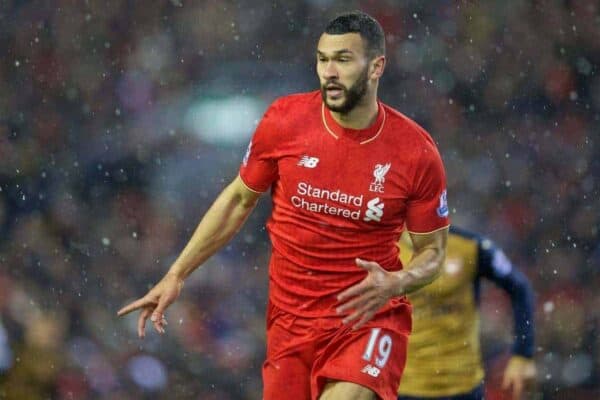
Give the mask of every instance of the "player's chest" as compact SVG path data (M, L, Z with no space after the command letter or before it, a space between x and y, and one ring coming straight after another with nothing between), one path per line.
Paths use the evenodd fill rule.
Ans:
M372 219L378 222L384 218L404 214L411 189L409 176L412 172L409 160L404 160L397 156L394 150L383 146L363 146L356 144L342 144L324 140L301 142L279 159L278 166L281 184L292 203L302 209L311 207L321 211L325 210L322 205L328 205L327 212L336 213L362 213L361 220Z

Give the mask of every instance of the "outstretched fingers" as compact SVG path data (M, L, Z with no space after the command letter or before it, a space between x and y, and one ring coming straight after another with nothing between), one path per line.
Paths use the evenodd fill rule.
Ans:
M117 314L119 316L123 316L141 308L156 304L156 303L145 296L127 305L119 310Z
M370 299L369 292L368 294L366 290L359 295L350 299L336 308L336 313L341 314L348 312L350 310L356 309L362 306L366 302ZM339 295L338 298L339 300Z
M364 280L363 281L347 289L341 293L337 296L337 300L341 302L354 297L359 296L368 291L370 287L369 283Z
M366 300L349 315L343 319L343 324L348 324L357 320L359 321L353 325L353 329L358 329L371 319L375 314L378 308L378 303L376 299L369 299L371 300Z
M138 320L137 327L138 336L141 338L145 338L145 330L146 322L150 317L156 329L160 333L164 333L164 326L166 325L166 321L161 313L156 323L153 317L156 312L157 305L157 301L152 299L147 295L129 304L121 309L117 313L118 316L123 316L137 310L141 310Z
M149 318L152 312L152 309L148 307L149 308L144 308L140 313L140 314L138 318L138 326L137 324L138 331L138 335L141 339L145 337L145 327L147 319Z
M177 295L172 292L166 292L159 298L158 303L154 309L152 313L151 320L156 330L160 334L164 334L167 323L165 316L165 310L172 304Z
M376 313L376 309L372 309L363 313L361 318L360 321L353 326L353 329L358 329L364 325L368 322L374 317Z
M166 333L165 328L167 324L166 318L164 314L158 313L156 310L152 313L151 320L155 329L159 334L163 334Z

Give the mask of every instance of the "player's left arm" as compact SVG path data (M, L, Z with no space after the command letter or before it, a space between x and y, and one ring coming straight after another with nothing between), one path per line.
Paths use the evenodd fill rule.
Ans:
M445 258L448 233L450 223L447 196L445 171L440 154L432 140L427 140L419 161L419 166L416 170L413 180L414 187L407 206L406 221L406 228L409 233L413 246L413 257L400 275L402 279L401 289L404 294L410 293L432 282L441 272Z
M338 300L341 304L337 309L338 314L347 314L343 320L345 324L358 320L352 328L358 328L370 320L383 305L392 297L402 296L417 290L433 281L440 273L444 261L448 230L447 226L432 233L420 234L411 233L414 249L414 254L406 269L398 271L387 271L376 262L357 259L356 264L368 272L367 277L359 283L351 287L338 295Z
M431 283L441 272L445 258L448 233L448 226L432 233L421 234L409 232L411 240L413 244L413 256L411 260L402 271L404 276L403 279L404 295L413 292Z
M512 350L513 354L510 359L504 372L502 387L512 390L514 399L519 399L526 387L532 384L536 376L536 367L533 359L534 343L534 319L533 310L534 294L530 283L526 276L517 268L510 261L501 249L495 246L491 241L485 239L480 242L479 251L479 265L478 274L492 281L509 295L511 302L514 324L514 342Z

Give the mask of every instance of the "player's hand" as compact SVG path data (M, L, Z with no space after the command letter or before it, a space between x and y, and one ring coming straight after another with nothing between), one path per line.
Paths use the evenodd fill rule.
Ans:
M359 283L347 289L337 296L338 301L342 303L336 310L338 314L352 312L343 319L343 323L347 324L353 321L358 321L352 328L357 329L369 321L384 304L392 297L397 295L398 287L398 278L394 273L384 270L379 264L375 262L356 259L356 265L366 270L368 273L367 277Z
M509 360L503 376L502 388L506 390L512 390L512 398L515 400L521 399L523 391L532 384L536 376L536 367L533 360L520 356L514 355Z
M171 305L178 297L183 286L183 279L173 274L166 274L159 283L154 286L145 296L129 304L118 311L118 316L122 316L136 310L141 310L138 320L138 336L144 339L146 322L149 316L156 330L159 334L164 334L167 323L164 313L167 307Z

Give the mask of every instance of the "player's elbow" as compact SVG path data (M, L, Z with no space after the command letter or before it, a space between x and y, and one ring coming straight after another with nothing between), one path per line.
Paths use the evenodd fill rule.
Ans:
M238 194L235 194L232 200L236 207L243 210L249 210L254 208L257 202L257 199L250 197Z
M230 184L226 191L232 202L238 207L245 210L250 210L255 207L260 196L260 193L253 191L247 187L239 177Z
M534 292L531 282L521 271L517 269L513 269L512 274L512 290L518 297L526 299L531 302L533 302Z

